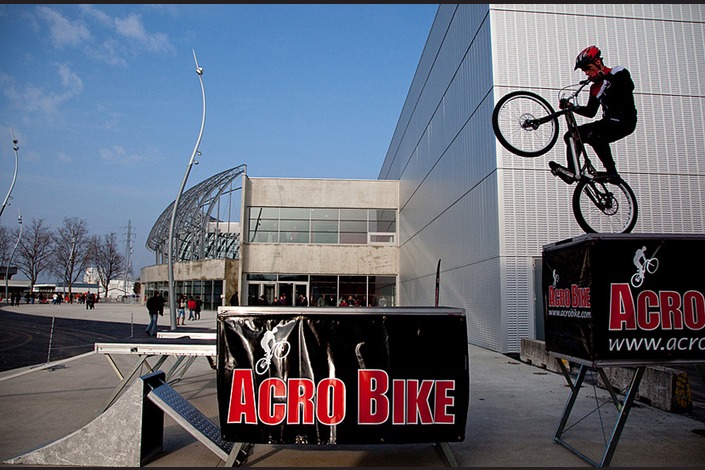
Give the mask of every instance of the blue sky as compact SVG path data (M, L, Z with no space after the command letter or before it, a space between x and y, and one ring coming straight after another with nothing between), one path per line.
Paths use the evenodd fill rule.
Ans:
M207 107L199 164L191 170L186 189L215 174L245 163L250 177L279 177L376 179L437 10L437 4L267 5L0 5L0 201L4 200L11 183L15 163L10 128L19 142L19 171L11 200L0 220L2 226L17 227L18 208L26 225L35 217L57 228L66 216L86 219L91 235L115 232L124 247L129 220L134 234L133 272L154 263L154 256L144 245L154 222L176 196L198 136L202 110L201 91L193 57L194 50L202 68Z

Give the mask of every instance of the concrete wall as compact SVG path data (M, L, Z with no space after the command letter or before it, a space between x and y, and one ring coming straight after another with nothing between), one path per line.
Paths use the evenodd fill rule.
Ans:
M205 260L186 262L180 262L174 263L174 281L202 280L221 280L232 278L230 282L237 284L236 274L240 260L224 259ZM168 278L168 264L155 265L142 268L140 276L140 281L143 285L150 282L165 282Z
M296 207L327 208L354 208L397 209L398 197L398 181L311 179L281 178L252 178L246 177L245 206Z
M319 245L297 244L258 244L250 244L247 249L247 256L243 256L243 271L250 273L322 274L349 275L396 275L398 271L398 250L397 246L357 245Z

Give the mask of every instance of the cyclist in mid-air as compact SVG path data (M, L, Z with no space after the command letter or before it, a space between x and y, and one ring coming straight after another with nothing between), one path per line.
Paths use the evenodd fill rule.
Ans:
M574 113L587 117L594 117L601 105L603 113L601 119L577 127L583 142L591 146L601 161L609 178L616 180L620 178L611 152L610 143L630 135L636 129L637 115L633 94L634 86L629 70L621 66L609 67L604 65L600 50L593 45L584 49L576 58L574 70L581 69L592 83L590 90L590 96L585 106L575 106L566 99L561 99L559 105L560 109L572 108ZM567 153L567 168L553 161L548 163L552 173L560 177L569 184L577 180L569 147ZM571 145L568 132L563 136L567 146Z

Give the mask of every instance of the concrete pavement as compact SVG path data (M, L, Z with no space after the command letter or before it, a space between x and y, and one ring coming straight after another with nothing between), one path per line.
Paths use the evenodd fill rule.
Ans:
M460 467L586 467L590 464L553 440L570 390L565 377L494 352L470 345L470 402L465 441L448 443ZM12 458L60 439L89 424L97 417L120 380L102 354L90 352L65 360L0 372L0 461L4 463ZM638 402L631 411L611 462L612 467L701 467L705 459L705 423L693 418L663 411ZM255 445L244 466L284 467L349 466L444 466L444 461L436 448L430 444L359 446L285 446ZM573 417L577 420L563 438L593 460L600 460L617 415L617 409L609 403L595 411L596 404L607 403L609 396L605 390L585 384L578 397ZM99 304L90 312L82 306L23 305L19 307L2 307L8 311L32 315L95 320L127 324L136 337L143 334L148 319L144 307L132 304ZM223 466L224 462L167 416L165 422L163 450L147 467L188 467ZM213 422L218 423L215 372L205 359L198 358L174 388ZM201 320L187 323L186 328L215 329L215 312L203 312ZM122 370L129 369L137 357L125 355L114 357ZM169 330L169 316L160 317L160 330ZM2 344L0 354L10 346Z

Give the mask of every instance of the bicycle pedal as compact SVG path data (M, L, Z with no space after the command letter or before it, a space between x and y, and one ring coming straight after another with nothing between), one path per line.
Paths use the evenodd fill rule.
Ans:
M555 162L551 161L549 165L552 174L561 178L564 182L568 184L572 184L576 180L575 175L566 168L559 164Z

